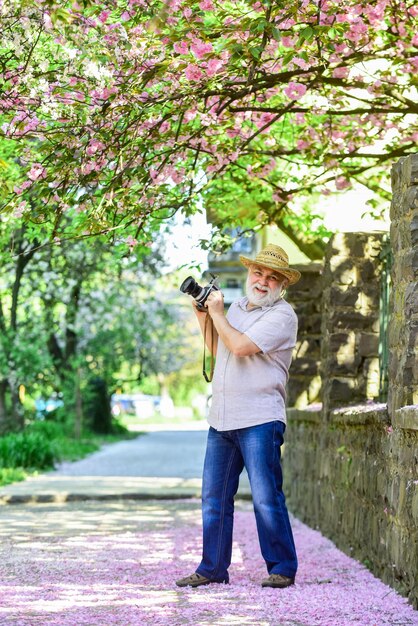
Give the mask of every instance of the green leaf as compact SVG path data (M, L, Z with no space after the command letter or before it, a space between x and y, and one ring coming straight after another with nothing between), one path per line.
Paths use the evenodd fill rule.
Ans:
M261 55L262 49L262 47L260 46L256 46L251 48L250 47L249 51L251 55L252 56L256 59L259 59Z
M315 30L310 26L306 26L300 33L300 37L304 40L309 41L313 38L315 34Z

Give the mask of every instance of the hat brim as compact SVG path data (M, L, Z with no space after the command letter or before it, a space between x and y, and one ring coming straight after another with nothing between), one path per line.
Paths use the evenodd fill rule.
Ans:
M301 277L301 273L297 270L289 267L281 267L273 264L269 265L255 260L254 259L250 259L244 256L240 256L239 259L244 266L249 267L252 265L257 265L274 271L286 277L289 281L289 285L293 285L299 281Z

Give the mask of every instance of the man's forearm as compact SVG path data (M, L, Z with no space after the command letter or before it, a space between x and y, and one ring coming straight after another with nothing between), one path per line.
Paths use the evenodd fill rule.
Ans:
M212 320L217 333L229 351L235 355L240 357L247 356L260 352L259 347L255 344L243 333L234 328L228 321L223 313L217 312L212 312Z

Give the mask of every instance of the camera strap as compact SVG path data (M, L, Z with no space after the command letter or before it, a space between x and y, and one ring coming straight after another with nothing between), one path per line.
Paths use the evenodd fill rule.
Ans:
M215 361L213 353L214 349L214 330L213 321L208 313L205 318L204 333L204 340L203 361L202 365L203 373L206 382L212 382L214 369L214 365ZM211 344L210 367L210 372L208 376L206 369L206 340L208 327L210 324L211 338Z

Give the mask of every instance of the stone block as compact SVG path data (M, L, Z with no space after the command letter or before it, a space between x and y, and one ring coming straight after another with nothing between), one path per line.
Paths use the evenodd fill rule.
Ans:
M342 406L342 404L349 404L355 402L358 398L358 383L356 378L336 378L334 377L326 383L328 388L329 407L333 407Z
M361 357L370 357L378 355L379 347L379 338L378 334L374 333L359 333L357 340L357 346L358 352Z
M367 399L374 399L379 397L380 378L379 361L380 360L376 357L372 358L366 358L363 365L363 377L365 385L364 393Z
M412 498L412 517L417 528L418 526L418 489L416 488L415 487L415 492Z
M307 382L305 378L299 378L295 375L291 375L286 389L287 397L287 405L290 407L295 407L306 406L308 402Z
M322 265L317 268L315 272L308 272L304 266L299 266L299 271L301 271L301 277L297 284L288 292L292 297L306 299L308 295L311 297L320 294L322 289L322 272L323 270Z
M369 298L376 303L376 307L379 306L380 288L380 274L377 280L365 282L361 287L361 291Z
M300 333L299 334L299 338L296 344L293 359L302 358L307 356L311 358L319 357L321 350L321 339Z
M330 262L330 267L332 274L332 278L334 283L338 283L344 285L352 285L356 286L358 283L358 271L352 260L350 259L338 257L333 257Z
M302 318L306 316L310 316L314 314L319 314L321 311L321 300L319 299L308 301L304 301L294 302L289 299L289 303L291 304L294 309L296 314L297 314L298 318Z
M354 307L359 297L360 291L360 287L354 287L347 285L333 285L330 290L330 300L335 307L339 306L348 307Z
M415 247L411 255L411 260L412 276L416 281L418 278L418 249L416 248Z
M341 310L335 311L335 310L331 312L330 319L331 323L335 329L348 330L373 330L378 324L378 314L366 315L360 311L350 310Z
M376 236L368 233L355 232L347 232L343 233L339 233L335 234L331 241L331 246L330 255L346 258L356 258L363 259L365 255L366 249L370 240L376 239Z
M418 405L413 406L406 406L399 409L395 411L392 421L394 427L414 431L418 431Z
M361 366L362 360L359 355L349 356L339 353L341 354L335 355L330 355L328 362L328 372L333 375L340 377L349 376L355 376L360 375Z
M314 314L310 316L301 316L299 319L299 334L304 333L315 335L320 335L321 331L322 314Z
M360 285L369 281L375 280L380 273L376 264L376 263L369 259L364 261L358 268L358 282Z
M318 360L306 358L297 358L292 361L290 368L290 375L295 375L314 376L318 374L320 361Z
M411 243L412 246L418 246L418 211L415 211L412 218L410 225L410 229ZM417 191L417 196L418 194L418 189Z
M418 314L418 281L413 281L407 284L405 292L404 305L404 313L407 318L412 318L414 314Z
M330 333L328 337L328 348L330 353L338 352L341 348L345 350L350 350L351 354L354 355L355 351L356 336L354 331L348 331L346 332L340 332Z

